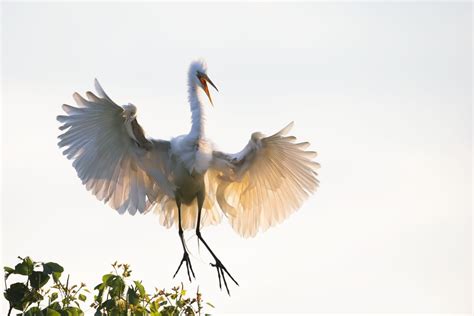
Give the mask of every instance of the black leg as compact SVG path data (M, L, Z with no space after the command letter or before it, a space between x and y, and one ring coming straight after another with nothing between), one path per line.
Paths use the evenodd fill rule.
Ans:
M184 236L181 221L181 203L179 199L180 198L176 198L176 203L178 208L179 226L179 234L183 248L184 252L183 257L178 267L178 268L173 276L173 278L176 276L184 262L186 263L187 272L190 283L191 281L191 276L190 271L195 279L195 276L191 263L188 252L187 253L186 245L184 240Z
M198 204L198 216L196 230L196 234L199 240L203 243L210 253L216 262L213 265L211 262L211 266L215 267L217 271L219 282L219 286L222 290L222 285L221 278L230 297L230 292L226 281L225 274L229 276L236 285L240 285L238 283L227 270L220 260L217 257L211 249L203 238L200 232L201 212L204 200L204 194L198 194L197 198Z

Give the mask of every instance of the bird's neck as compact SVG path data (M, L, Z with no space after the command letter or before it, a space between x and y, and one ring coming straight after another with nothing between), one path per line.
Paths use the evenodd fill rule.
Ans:
M196 85L189 85L188 92L188 96L191 110L192 114L192 126L189 135L198 139L205 138L205 131L204 127L205 121L205 116L203 98L203 94L200 90Z

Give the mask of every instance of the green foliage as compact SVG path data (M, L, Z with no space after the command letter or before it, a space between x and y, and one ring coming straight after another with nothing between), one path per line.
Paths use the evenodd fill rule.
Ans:
M86 294L90 292L83 283L79 285L69 285L69 276L64 284L61 280L61 276L64 271L63 267L53 262L35 262L28 257L24 258L18 258L22 261L13 268L4 267L5 275L5 289L4 296L9 303L9 316L14 309L23 312L17 315L38 316L83 316L84 312L81 307L87 300ZM120 264L116 262L112 265L113 271L102 276L102 281L94 289L96 293L90 306L95 310L95 316L111 315L116 316L140 316L144 315L157 316L201 315L203 308L201 295L198 290L194 298L186 298L186 291L183 286L175 287L170 291L160 290L156 288L153 294L147 293L141 281L130 281L131 270L129 264ZM22 278L26 277L26 281L14 283L7 287L7 279L12 275L17 275ZM211 303L205 303L209 306L214 307ZM47 288L45 286L49 283L53 283Z
M9 316L14 309L24 312L22 314L30 316L57 315L84 315L77 301L82 292L86 292L85 285L69 285L69 275L65 284L61 282L60 278L64 269L59 264L52 262L45 263L33 261L30 257L20 258L21 262L16 265L14 269L8 267L4 267L5 275L5 289L4 296L10 304ZM26 281L14 283L8 287L6 284L7 280L11 275L16 275L26 277ZM54 284L49 288L45 290L45 285L52 279Z

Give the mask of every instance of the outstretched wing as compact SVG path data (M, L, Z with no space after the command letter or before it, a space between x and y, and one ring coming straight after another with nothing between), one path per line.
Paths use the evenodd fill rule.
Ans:
M264 230L282 221L299 208L306 198L317 189L318 183L316 170L320 167L318 163L313 161L316 152L304 150L310 145L306 142L296 143L295 136L286 136L294 123L290 124L274 135L266 137L260 133L253 133L249 142L243 150L235 154L228 154L217 151L213 152L213 160L209 173L209 177L215 188L215 197L220 207L229 217L232 227L240 234L245 237L254 236L260 229Z
M154 204L173 196L174 186L167 180L170 173L169 158L170 143L167 141L147 139L135 118L136 109L132 104L122 107L113 102L105 93L96 79L95 85L99 98L91 92L86 92L87 100L75 92L73 96L77 106L63 105L63 110L67 113L56 118L61 123L60 130L64 131L59 137L59 147L65 148L63 154L69 159L73 160L73 165L83 183L98 199L107 203L121 213L127 211L131 214L147 212Z

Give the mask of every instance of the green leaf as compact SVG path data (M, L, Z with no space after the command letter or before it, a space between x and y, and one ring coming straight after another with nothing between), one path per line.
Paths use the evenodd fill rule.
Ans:
M129 288L127 292L128 300L131 303L129 304L138 305L140 301L139 298L139 297L135 291L131 288Z
M121 277L117 276L113 276L115 277L112 277L107 280L107 284L110 288L109 293L112 297L117 298L122 296L123 292L125 289L125 284L124 280Z
M45 315L48 316L61 316L61 314L57 311L53 309L47 308L46 311Z
M32 270L34 266L35 263L33 262L29 256L26 257L22 260L27 263L26 264L32 269L30 270Z
M114 306L115 308L115 301L113 299L109 299L105 301L101 304L101 309L104 308L107 310L112 309Z
M108 278L106 278L108 279L104 282L107 286L112 287L118 282L116 280L120 278L119 276L114 275Z
M80 309L76 307L69 307L64 310L69 314L67 315L74 316L84 316L84 312Z
M40 292L33 290L35 291L30 291L29 295L27 295L27 299L31 302L39 302L43 300L44 299L43 295L39 293Z
M51 304L47 307L50 309L58 311L61 310L61 306L59 302L55 302Z
M63 306L69 305L70 301L69 298L66 297L62 299L61 302Z
M145 288L144 287L140 281L134 281L135 285L139 292L141 297L144 297L146 294Z
M61 272L54 272L52 273L54 282L59 282L59 280L61 276Z
M208 302L206 302L206 304L213 308L214 308L216 307L212 304Z
M53 262L43 263L43 271L48 274L50 274L54 272L58 272L60 273L64 272L64 268L60 265L56 263Z
M23 314L26 316L43 316L43 314L40 308L35 306L35 307L30 308L26 313Z
M33 265L31 261L31 265L29 262L32 260L27 261L26 259L30 259L27 257L20 263L15 266L15 273L17 274L26 275L30 275L33 271Z
M27 286L25 284L21 283L14 283L5 291L4 295L6 299L15 306L21 306L21 303L21 302L26 295L29 291ZM18 303L20 305L14 305L14 304ZM21 311L21 307L19 308Z
M7 280L9 276L13 273L15 273L15 269L5 266L4 268L5 274L5 280Z
M156 300L154 301L150 304L150 310L153 314L153 312L158 312L160 306Z
M57 292L53 292L50 297L51 302L55 301L58 297L58 293Z
M86 297L84 294L79 294L78 298L80 298L78 299L82 301L85 302L87 298Z
M45 285L49 280L50 279L49 275L43 272L37 271L33 271L29 277L30 284L33 288L38 289L39 289Z
M103 290L105 287L105 283L101 283L97 285L94 289L95 290Z
M107 282L110 278L116 276L112 274L106 274L104 275L103 275L102 279L103 283L107 283Z

